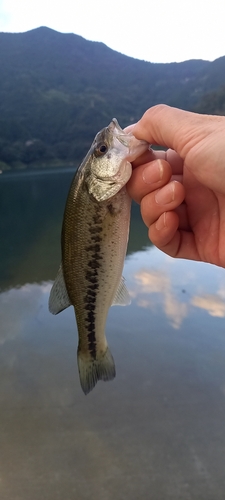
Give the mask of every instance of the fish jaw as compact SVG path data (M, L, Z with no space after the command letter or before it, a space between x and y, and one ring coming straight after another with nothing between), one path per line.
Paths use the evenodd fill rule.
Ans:
M136 139L133 135L124 133L120 127L116 119L113 119L109 126L97 135L93 144L93 152L91 156L91 167L89 171L89 177L87 177L87 186L90 194L99 202L109 199L121 190L131 177L132 171L131 161L135 159L148 149L148 142ZM100 158L99 154L99 149L105 144L106 151Z
M120 169L117 174L112 177L103 179L92 175L90 176L87 184L88 188L89 194L93 196L98 202L102 202L110 199L114 196L123 188L130 178L132 173L132 167L130 162L122 160L120 164Z

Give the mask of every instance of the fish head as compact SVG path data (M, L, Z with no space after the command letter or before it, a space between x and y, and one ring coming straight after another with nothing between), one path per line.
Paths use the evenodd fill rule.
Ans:
M109 125L100 131L96 136L91 147L89 165L89 176L87 176L87 184L89 193L93 195L97 201L103 201L109 199L120 191L125 185L131 177L132 169L131 162L149 148L149 144L145 141L141 141L137 139L131 134L125 133L119 125L115 117Z

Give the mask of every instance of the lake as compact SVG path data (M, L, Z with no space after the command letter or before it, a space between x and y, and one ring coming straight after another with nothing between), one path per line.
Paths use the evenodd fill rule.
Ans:
M0 179L0 307L1 320L0 343L0 496L1 500L134 500L225 500L225 270L210 265L169 258L151 245L137 205L133 205L130 240L123 274L132 298L132 304L127 307L114 307L110 309L106 329L108 342L116 364L117 378L108 383L100 382L88 396L84 396L80 386L76 360L77 340L77 328L72 307L53 317L48 311L49 292L60 262L60 234L64 206L72 175L71 171L50 173L1 174Z

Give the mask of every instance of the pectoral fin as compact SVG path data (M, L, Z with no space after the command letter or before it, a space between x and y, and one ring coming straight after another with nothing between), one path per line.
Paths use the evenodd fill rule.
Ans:
M65 309L71 305L71 302L67 292L65 281L64 279L62 266L61 264L57 275L51 290L49 300L49 311L53 314L57 314Z
M119 286L117 290L114 298L112 303L112 307L114 305L119 305L123 306L128 305L132 302L131 301L129 293L125 284L125 280L123 276L122 276L120 281Z

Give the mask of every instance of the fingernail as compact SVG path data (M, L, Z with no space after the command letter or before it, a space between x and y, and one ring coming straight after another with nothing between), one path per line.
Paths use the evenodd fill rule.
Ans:
M171 182L158 191L155 196L155 200L157 204L164 205L174 201L174 193L175 189L174 182Z
M164 212L159 218L156 223L155 226L157 230L162 230L165 226L166 228L166 212Z
M162 178L163 172L163 168L161 160L154 160L156 161L152 161L143 171L142 175L143 181L147 184L149 184L157 182L161 180Z

